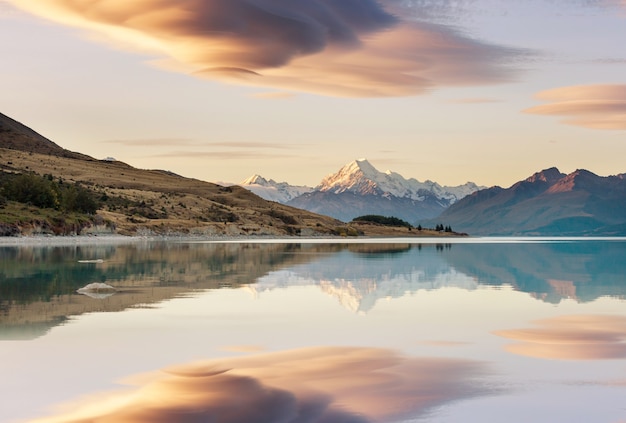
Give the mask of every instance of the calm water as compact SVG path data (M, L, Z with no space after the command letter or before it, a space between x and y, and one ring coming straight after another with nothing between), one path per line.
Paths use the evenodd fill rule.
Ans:
M443 244L396 240L392 243L152 243L42 247L0 247L0 422L171 422L262 423L467 422L626 422L626 240L500 240L476 239ZM94 282L106 283L118 289L114 294L80 295L75 290Z

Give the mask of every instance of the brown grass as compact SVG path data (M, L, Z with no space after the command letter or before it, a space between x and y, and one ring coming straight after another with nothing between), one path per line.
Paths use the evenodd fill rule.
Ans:
M425 230L421 231L370 224L346 224L335 219L262 199L249 191L238 186L225 187L159 170L145 170L134 168L122 162L58 156L0 148L0 170L15 172L32 171L40 175L49 174L70 183L78 182L101 195L122 199L129 204L117 206L107 205L97 212L105 221L114 227L118 233L127 235L148 234L232 235L286 236L290 235L313 236L317 235L372 236L442 236L439 232Z

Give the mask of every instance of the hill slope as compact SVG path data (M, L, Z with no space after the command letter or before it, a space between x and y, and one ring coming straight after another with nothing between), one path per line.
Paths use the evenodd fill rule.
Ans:
M2 148L22 151L32 153L46 154L60 157L64 157L80 159L87 159L90 157L64 149L35 131L19 122L1 113L0 114L0 147Z
M101 160L66 150L24 125L4 115L0 115L0 235L39 234L73 234L95 232L114 232L127 235L160 234L211 236L267 235L276 236L356 235L395 236L432 236L437 234L426 231L409 231L405 228L393 228L364 224L345 224L333 218L266 200L239 186L226 187L177 175L163 170L141 170L119 161ZM62 185L69 192L87 192L98 204L97 213L93 215L70 213L60 209L37 207L7 198L6 184L14 183L17 175L32 175L50 189L56 190Z
M626 179L623 174L615 176L602 177L586 170L578 170L568 175L563 174L554 167L536 173L530 177L507 188L494 187L476 192L453 205L440 215L437 220L474 235L565 235L573 236L596 235L626 235Z
M33 206L2 201L6 204L0 206L0 223L11 234L86 232L100 226L98 230L112 230L124 234L173 233L208 235L231 235L254 234L281 235L310 234L332 234L341 223L333 219L264 200L240 187L224 187L158 170L140 170L119 161L103 161L66 150L24 125L4 115L0 115L0 172L5 178L14 174L28 173L43 175L59 184L77 184L88 189L100 202L100 208L90 223L82 221L79 226L73 225L68 230L66 222L56 222L67 217L49 210L39 210Z

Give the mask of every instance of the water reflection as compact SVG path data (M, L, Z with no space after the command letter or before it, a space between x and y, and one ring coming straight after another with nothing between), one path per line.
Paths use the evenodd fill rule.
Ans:
M493 393L475 381L485 373L484 364L468 360L458 359L405 357L387 349L367 348L326 347L294 350L239 358L214 360L166 369L164 371L132 378L136 387L130 391L91 397L85 402L71 405L72 411L64 415L36 420L32 423L54 423L83 421L114 422L168 422L189 423L202 421L226 423L264 422L269 423L302 423L307 422L330 423L360 423L388 421L423 415L433 408L454 401Z
M517 354L541 358L567 360L584 360L617 359L626 358L626 317L622 316L588 315L575 315L571 316L560 316L535 322L538 327L497 331L495 334L509 339L519 341L519 343L506 346L508 351Z
M41 421L178 422L214 421L359 422L435 421L442 423L469 421L622 421L626 415L623 410L626 318L623 299L626 288L625 242L560 242L488 244L479 240L474 243L428 244L217 243L213 244L151 243L132 245L0 249L0 346L0 394L6 401L0 409L0 420L10 422L57 414L55 406L94 392L114 392L69 405L67 413ZM75 292L93 283L105 283L115 288L115 294L99 300ZM133 384L117 394L116 380L156 369L165 369L133 380ZM171 368L175 363L193 363Z
M491 244L478 242L474 244L321 244L153 243L114 245L86 245L43 247L0 247L0 339L14 339L20 327L33 336L38 336L68 317L96 311L118 311L133 307L144 307L202 290L249 286L256 294L282 287L313 284L353 312L369 312L383 298L398 298L417 291L454 287L472 291L481 286L510 286L542 301L557 303L567 298L586 303L603 296L626 298L626 243L593 241ZM76 295L76 290L92 283L105 283L117 289L114 295L99 300Z
M55 323L66 321L66 317L92 312L113 312L139 306L143 307L188 294L193 291L234 287L252 283L259 277L274 269L310 260L310 256L296 253L303 250L302 246L289 244L195 244L154 242L140 244L37 247L0 247L0 339L12 339L19 330L37 336L43 335ZM91 283L106 283L116 289L115 295L98 299L77 295L77 290ZM327 247L310 246L307 250L322 256L335 250Z

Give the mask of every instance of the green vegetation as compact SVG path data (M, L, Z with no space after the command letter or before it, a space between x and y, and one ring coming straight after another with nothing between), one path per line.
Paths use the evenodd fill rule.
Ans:
M38 232L60 235L67 234L78 234L86 227L96 224L104 224L101 218L95 215L100 205L94 192L76 183L66 183L61 180L56 180L50 175L39 176L33 173L15 174L17 173L0 172L0 236L14 236L19 235L24 227L29 227Z
M394 217L389 217L378 215L366 215L357 217L352 220L354 222L369 222L387 226L403 227L412 228L411 224L401 219Z
M67 212L71 212L93 215L99 207L94 194L89 190L78 184L67 184L61 180L55 181L51 175L40 176L32 173L21 174L1 173L0 178L0 207L8 201L12 201L45 209L52 209Z

